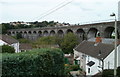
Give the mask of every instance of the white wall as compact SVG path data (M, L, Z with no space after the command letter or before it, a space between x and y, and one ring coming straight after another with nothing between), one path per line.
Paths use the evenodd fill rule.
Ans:
M19 41L18 43L14 43L10 45L9 46L15 47L14 48L16 53L20 52L19 47ZM5 45L9 45L7 43L3 41L0 39L0 46Z
M85 67L86 63L86 58L83 58L82 54L83 56L84 54L74 50L74 60L75 58L75 57L79 56L80 64L80 68L84 70L85 72L86 70L86 65Z
M118 47L118 66L120 66L120 44Z
M5 44L8 44L0 39L0 46L1 46Z
M110 68L108 69L114 69L114 49L104 60L104 68L106 69ZM120 66L120 45L116 48L118 48L118 52L117 53L118 55L117 62L118 60L117 67Z
M81 61L79 62L81 62L80 65L80 66L85 67L82 69L86 71L86 75L94 75L99 72L102 71L102 68L97 67L99 66L102 67L102 61L101 61L98 59L84 54L80 52L78 52L74 50L74 59L75 57L75 56L79 56ZM114 49L104 60L104 69L114 69ZM120 45L116 48L118 48L118 61L117 59L118 63L117 67L120 66ZM96 63L94 65L90 67L87 65L85 65L89 62L87 61L92 61ZM90 73L88 73L88 68L90 68ZM83 59L82 55L86 55L85 56ZM83 62L83 63L82 64L82 62Z
M87 55L87 57L86 57L86 64L88 63L88 61L90 62L90 61L92 61L96 63L94 65L90 67L90 66L86 65L86 75L94 75L102 71L102 68L101 68L102 67L102 61L99 60L95 58L91 57ZM90 68L90 73L88 72L88 68ZM88 59L89 59L89 60ZM100 68L99 68L100 67Z
M114 51L112 51L104 60L104 69L113 69L114 67Z
M102 62L100 61L100 65L99 65L99 60L95 58L91 57L80 52L78 52L74 50L74 59L76 56L79 56L80 57L80 66L86 72L86 75L94 75L102 70L102 68L97 67L100 66L101 67L102 66ZM88 61L92 61L96 63L93 66L90 67L88 65L86 65L88 63ZM90 73L88 73L88 68L90 68ZM84 57L83 56L84 55ZM101 65L101 66L100 65Z
M118 19L120 22L120 2L119 0L118 7Z
M13 46L15 50L16 53L20 52L19 47L19 41L18 43L14 43L9 46Z

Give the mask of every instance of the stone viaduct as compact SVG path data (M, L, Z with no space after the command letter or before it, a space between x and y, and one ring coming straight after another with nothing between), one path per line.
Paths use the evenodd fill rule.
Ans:
M114 27L115 23L113 21L111 22L107 22L95 23L91 24L77 25L66 26L58 27L51 27L39 28L35 28L19 29L14 29L8 30L8 34L14 36L18 33L21 33L23 37L27 39L34 40L40 37L47 36L52 36L57 35L62 37L63 36L67 33L71 32L77 35L81 41L85 39L94 38L99 34L102 38L112 38L112 36L114 33ZM118 39L120 36L120 21L117 21L117 23L118 29L117 27L118 33Z

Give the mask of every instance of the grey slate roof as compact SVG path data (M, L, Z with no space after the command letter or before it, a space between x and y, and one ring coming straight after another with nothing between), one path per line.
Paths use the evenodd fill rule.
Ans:
M0 39L9 44L18 43L19 41L10 36L6 35L0 35Z
M21 43L20 44L20 50L31 50L32 49L32 45L31 44Z
M76 51L86 54L95 58L102 59L103 58L104 59L111 53L114 48L114 45L112 44L108 44L100 43L96 44L96 45L95 47L95 42L85 41L84 41L78 45L75 49ZM101 55L98 54L102 53L101 54Z

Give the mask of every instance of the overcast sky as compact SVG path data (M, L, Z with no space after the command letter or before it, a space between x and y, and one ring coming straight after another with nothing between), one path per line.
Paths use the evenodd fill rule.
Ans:
M41 17L47 14L53 10L49 10L53 8L56 9L58 5L62 4L61 6L71 1L72 0L1 0L0 3L0 11L1 17L0 22L5 22L22 21L28 22L31 21L45 21L43 20L52 21L57 21L62 23L63 22L74 24L81 23L89 22L93 22L105 20L113 19L113 18L109 16L112 12L116 13L117 16L118 12L118 1L120 0L74 0L70 3L56 11L42 18Z

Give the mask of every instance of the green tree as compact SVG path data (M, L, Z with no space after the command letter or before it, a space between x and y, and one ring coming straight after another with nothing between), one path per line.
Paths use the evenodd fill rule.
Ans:
M2 53L15 53L15 49L12 47L7 45L3 45L2 48Z
M56 24L57 23L53 21L49 21L48 25L51 27L55 26Z
M23 38L19 38L21 39L18 39L20 43L31 43L30 40Z
M14 26L9 24L10 23L2 23L2 34L6 34L7 32L7 30L12 29L14 29Z
M17 33L16 37L17 39L21 39L22 38L22 34L21 33Z
M55 43L55 37L51 36L47 36L49 37L42 37L36 40L35 43L35 44L40 45L54 45Z
M61 46L60 46L64 53L73 53L73 48L79 43L78 40L77 36L74 34L69 32L69 33L65 35L61 44Z

